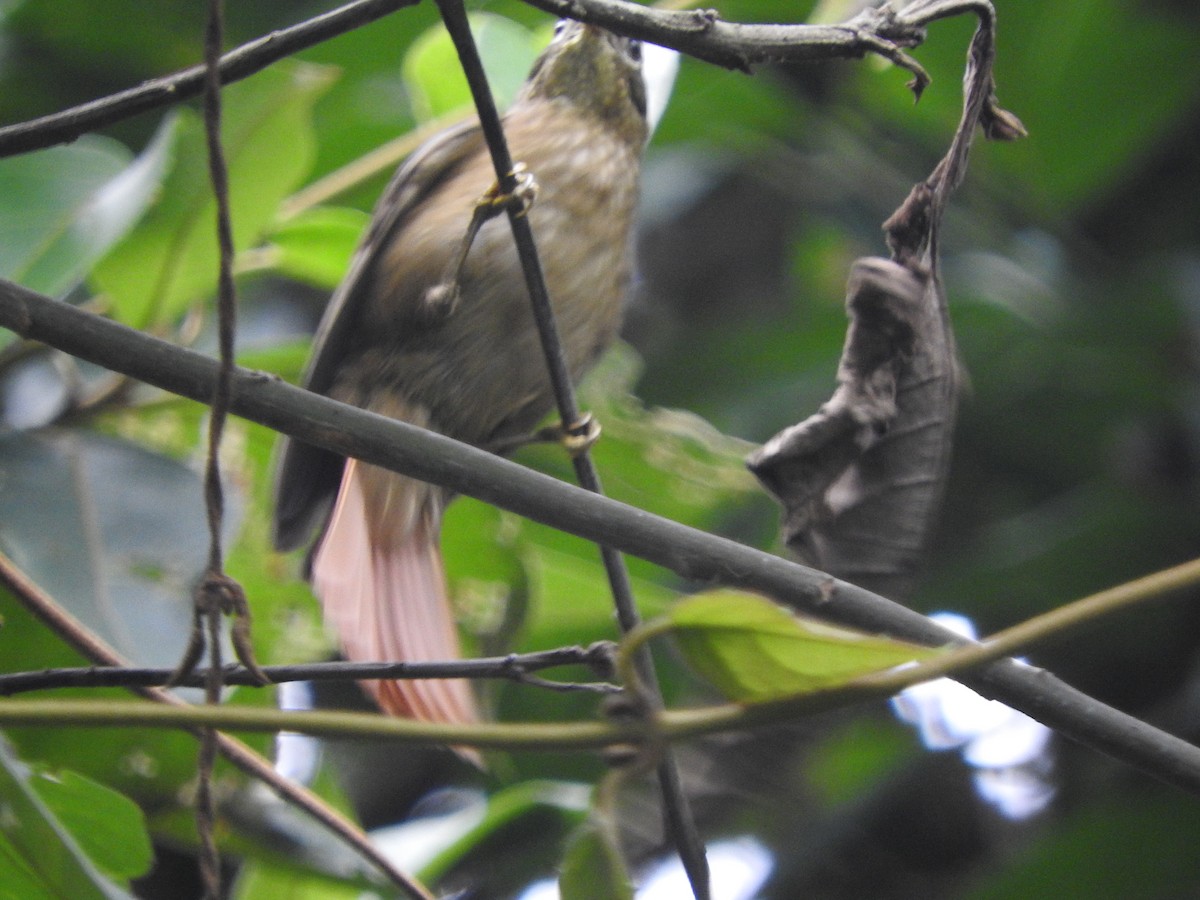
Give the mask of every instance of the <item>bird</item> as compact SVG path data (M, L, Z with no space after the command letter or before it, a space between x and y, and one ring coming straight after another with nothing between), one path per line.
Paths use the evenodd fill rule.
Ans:
M478 121L471 120L433 136L402 164L379 199L364 237L318 327L303 384L311 391L496 452L509 452L553 409L554 396L507 217L492 217L467 236L481 204L497 203L494 170ZM579 379L616 339L632 269L632 236L643 152L648 136L640 43L588 24L563 19L502 120L511 153L523 170L519 201L537 242L544 276L570 375ZM308 545L307 574L345 656L352 661L423 661L459 659L461 650L440 550L441 520L452 493L442 488L285 437L278 448L273 538L280 552ZM396 716L440 723L467 724L480 720L477 700L465 679L361 681L383 711Z

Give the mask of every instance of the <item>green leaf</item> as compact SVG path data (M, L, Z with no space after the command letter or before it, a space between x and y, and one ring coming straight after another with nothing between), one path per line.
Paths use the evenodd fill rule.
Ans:
M0 832L0 885L3 885L3 897L24 900L57 900L36 871L32 870L28 861L21 852L4 834Z
M115 317L139 327L173 320L192 304L214 293L218 255L215 234L215 203L212 196L202 123L197 115L184 111L179 114L177 155L159 200L138 227L99 264L93 274L94 286L109 295ZM332 81L333 69L288 61L229 87L223 95L224 116L222 138L229 173L231 211L235 249L243 250L255 244L272 221L281 200L296 187L309 170L315 150L310 121L311 106Z
M125 146L103 137L88 134L74 144L0 160L0 276L53 296L62 295L75 285L116 242L125 236L144 212L161 183L171 153L174 117L169 117L141 155L134 161Z
M617 637L612 596L600 556L593 544L580 538L553 531L545 526L526 525L529 543L524 557L535 589L537 609L519 649L530 651ZM679 596L677 591L653 581L633 576L633 588L641 609L652 615L666 609ZM539 698L539 702L547 702L550 698Z
M467 630L475 636L479 654L490 655L511 652L527 624L530 594L528 573L523 552L523 522L519 518L473 498L460 498L448 508L443 530L442 549L456 609Z
M280 225L268 238L275 252L271 262L280 273L317 286L331 289L337 286L345 274L352 255L369 221L369 216L361 211L343 207L317 207L306 211Z
M613 813L603 801L598 799L586 820L573 837L568 847L561 866L559 881L561 900L632 900L634 893L632 880L620 849L617 824ZM602 798L610 793L601 786L596 794Z
M472 97L452 42L443 25L438 25L430 29L413 43L403 62L402 73L419 122L470 106ZM508 105L525 79L538 50L534 34L514 21L488 13L477 13L470 16L471 27L497 104L502 108Z
M11 433L0 440L0 468L6 476L0 488L0 547L20 568L84 624L138 665L173 666L181 655L192 622L191 587L205 566L208 537L203 514L201 480L191 467L128 442L88 432ZM240 517L241 499L229 492L229 538ZM0 633L0 648L8 643Z
M113 836L112 831L105 840L91 835L86 848L43 798L34 783L42 779L15 756L7 744L0 741L0 806L4 813L0 826L6 845L0 852L0 873L16 875L16 881L33 890L7 896L36 897L40 895L78 900L127 900L130 894L104 874L88 854L88 850L107 843ZM61 792L55 799L61 805L67 805ZM3 886L7 891L9 884L6 880ZM111 809L111 798L105 802ZM106 860L112 856L105 850ZM146 840L143 830L140 840Z
M760 596L723 589L693 596L673 606L665 617L688 663L730 699L746 702L759 702L786 697L840 684L855 677L928 657L937 650L856 632L797 617L788 610Z
M189 734L125 728L71 730L38 728L8 729L7 734L23 757L60 769L76 771L114 787L137 801L159 807L181 802L181 788L195 776L195 741ZM5 625L0 630L0 671L11 672L86 664L80 658L5 591L0 589L0 617ZM113 698L128 698L127 693L119 690L76 689L57 692L56 696L93 700L100 703Z
M153 852L141 810L133 801L121 794L76 772L64 771L52 773L41 771L32 778L31 785L49 809L75 838L91 860L109 877L124 881L146 873L153 861Z

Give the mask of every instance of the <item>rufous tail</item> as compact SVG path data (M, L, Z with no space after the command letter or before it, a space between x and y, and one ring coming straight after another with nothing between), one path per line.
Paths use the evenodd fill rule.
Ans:
M339 637L346 657L352 661L435 661L461 658L460 646L449 602L439 546L441 502L433 487L348 459L332 516L312 560L312 585L323 603L326 619ZM386 712L396 716L440 723L465 724L479 720L474 696L466 680L415 679L360 682ZM378 499L381 483L389 496ZM393 494L404 495L398 504Z

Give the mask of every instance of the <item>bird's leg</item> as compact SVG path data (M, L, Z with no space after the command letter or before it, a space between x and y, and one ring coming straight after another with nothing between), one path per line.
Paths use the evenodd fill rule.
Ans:
M476 202L472 216L463 239L451 260L442 279L436 284L426 290L423 299L423 305L431 317L449 316L456 310L460 297L460 277L470 250L482 226L491 219L512 208L520 216L526 215L536 199L538 185L532 174L528 172L524 163L517 162L511 173L516 182L513 191L509 193L502 192L499 183L494 183Z
M589 412L585 412L575 422L568 426L562 424L548 425L530 434L501 439L488 445L485 449L500 455L506 455L524 446L537 443L561 443L572 457L578 456L590 449L601 436L601 428L599 423Z

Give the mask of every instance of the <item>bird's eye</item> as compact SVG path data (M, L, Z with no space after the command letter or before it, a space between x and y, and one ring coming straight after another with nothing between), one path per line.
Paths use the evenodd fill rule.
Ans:
M640 41L629 41L627 52L631 60L637 63L641 63L642 59L642 46Z
M562 35L569 25L571 20L565 19L559 19L554 26L553 38L557 38Z

